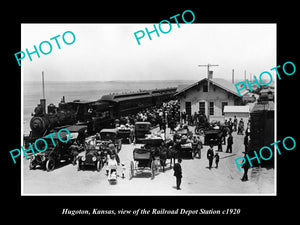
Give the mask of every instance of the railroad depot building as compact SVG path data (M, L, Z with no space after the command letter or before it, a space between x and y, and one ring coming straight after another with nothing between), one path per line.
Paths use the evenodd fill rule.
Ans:
M180 104L180 112L184 112L188 115L192 115L196 112L204 112L210 122L214 120L224 122L224 106L230 106L243 105L243 99L239 96L233 83L221 78L205 78L197 82L182 89L175 94L175 97L179 100Z

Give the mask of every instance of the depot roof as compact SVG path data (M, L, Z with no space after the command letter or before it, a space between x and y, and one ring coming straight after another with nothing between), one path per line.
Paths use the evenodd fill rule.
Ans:
M212 84L217 86L225 90L226 91L231 93L239 97L241 97L238 93L234 84L224 79L220 78L214 78L210 79L210 81ZM208 81L208 78L205 78L195 83L184 88L175 94L175 96L179 95L185 92L190 89L195 87L198 85L199 85L205 81ZM243 95L248 92L244 91L244 92L240 94Z

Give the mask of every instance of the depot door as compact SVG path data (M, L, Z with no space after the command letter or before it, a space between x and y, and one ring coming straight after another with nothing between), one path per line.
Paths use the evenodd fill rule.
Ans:
M186 115L191 115L191 102L185 102L185 105Z

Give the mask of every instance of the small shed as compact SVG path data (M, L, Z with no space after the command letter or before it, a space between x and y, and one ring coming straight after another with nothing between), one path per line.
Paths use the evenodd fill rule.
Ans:
M228 122L229 118L231 118L233 122L234 117L235 115L238 121L239 122L242 117L246 128L246 125L248 122L250 115L250 109L249 105L244 105L246 106L225 106L224 109L224 120L225 118Z

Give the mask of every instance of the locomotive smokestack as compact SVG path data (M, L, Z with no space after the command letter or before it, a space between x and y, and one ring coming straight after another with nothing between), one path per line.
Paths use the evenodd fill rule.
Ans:
M43 112L43 114L46 114L46 101L45 96L44 81L44 71L42 71L42 83L43 97L44 98L40 99L40 104L42 108Z
M43 112L43 114L46 114L46 99L40 99L40 104L42 108Z
M42 71L42 85L43 95L43 99L45 99L45 95L44 84L44 71Z
M234 69L232 69L232 84L234 84Z

